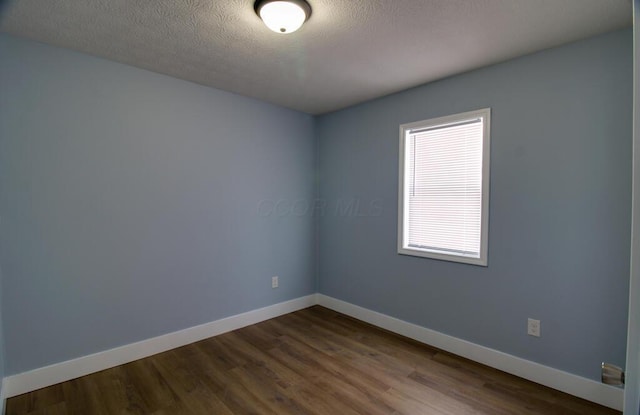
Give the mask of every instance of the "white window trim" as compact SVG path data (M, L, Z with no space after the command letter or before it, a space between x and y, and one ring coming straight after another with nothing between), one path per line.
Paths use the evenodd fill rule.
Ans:
M398 217L398 253L401 254L476 265L487 266L488 262L488 244L490 177L490 107L478 110L462 113L400 125L399 178ZM407 224L408 216L405 209L408 192L408 185L405 181L405 147L407 131L419 128L428 128L434 126L458 122L468 118L483 117L482 185L480 254L478 258L405 248L404 243L404 230Z

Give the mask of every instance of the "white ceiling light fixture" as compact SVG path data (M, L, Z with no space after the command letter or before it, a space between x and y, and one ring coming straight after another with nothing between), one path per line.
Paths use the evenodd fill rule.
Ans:
M291 33L299 29L302 25L311 15L311 7L305 0L257 0L254 5L254 9L268 28L275 32L285 34Z

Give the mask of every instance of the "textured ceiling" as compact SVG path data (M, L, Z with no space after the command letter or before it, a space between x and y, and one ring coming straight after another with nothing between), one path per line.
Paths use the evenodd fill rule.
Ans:
M4 5L0 19L0 31L80 51L314 114L324 113L430 81L630 25L632 13L631 0L308 0L313 9L312 17L297 33L282 35L269 31L254 13L252 0L17 0Z

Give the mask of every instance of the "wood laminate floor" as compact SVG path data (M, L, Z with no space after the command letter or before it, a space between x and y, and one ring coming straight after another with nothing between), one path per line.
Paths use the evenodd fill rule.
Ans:
M618 414L620 413L524 380L379 329L322 307L316 306L167 352L9 399L7 405L7 415L118 414L178 415L183 414L316 414L339 415L426 414L459 415L475 414L562 415Z

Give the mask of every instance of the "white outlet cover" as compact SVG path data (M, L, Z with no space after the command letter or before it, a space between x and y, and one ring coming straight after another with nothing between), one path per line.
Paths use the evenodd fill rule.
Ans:
M274 276L273 278L272 276L272 288L278 288L279 284L279 278L278 276Z
M540 320L533 319L529 318L527 324L527 331L528 335L534 336L536 337L540 337L541 325Z

